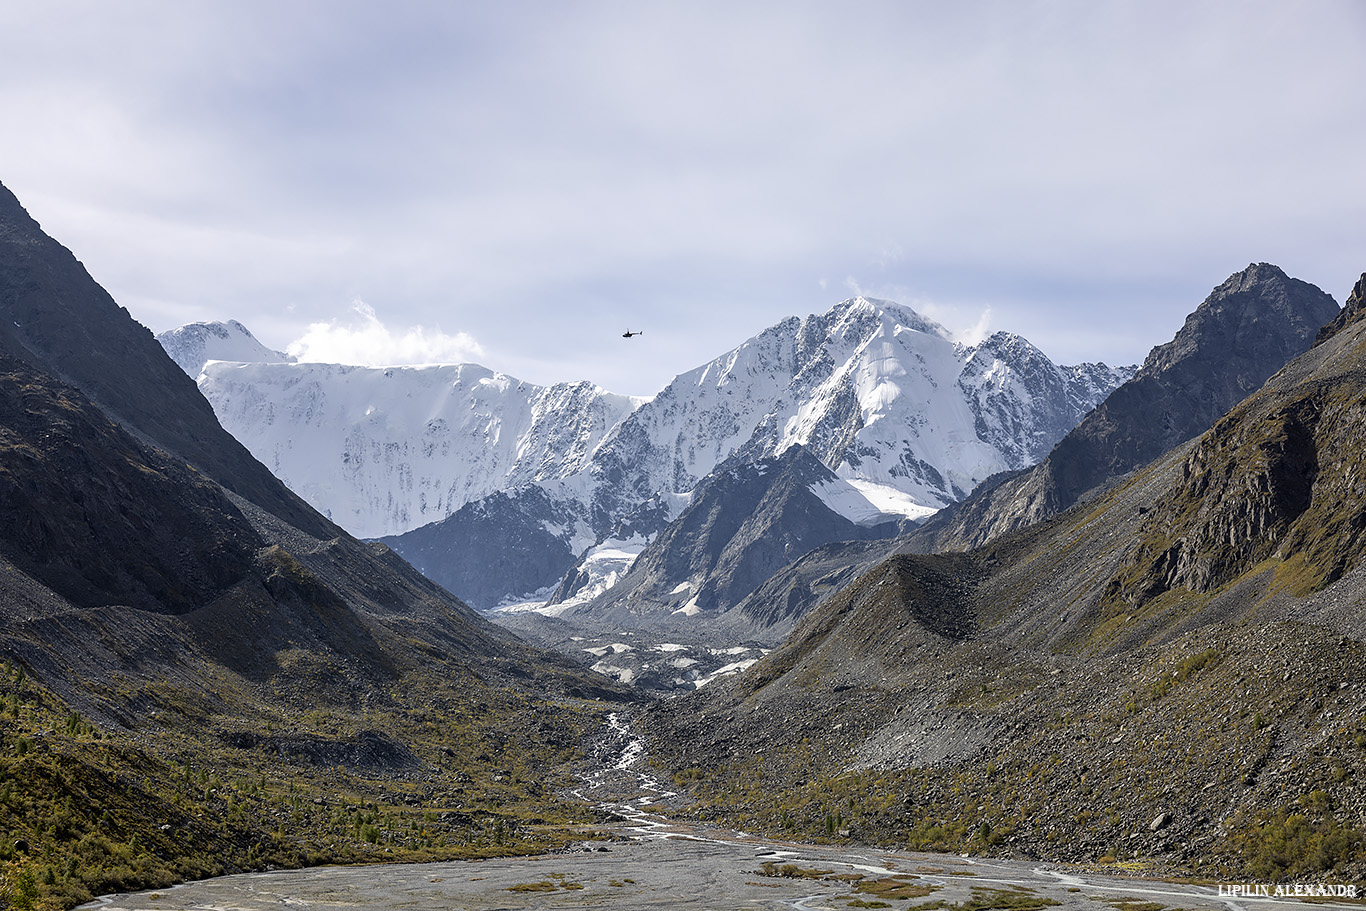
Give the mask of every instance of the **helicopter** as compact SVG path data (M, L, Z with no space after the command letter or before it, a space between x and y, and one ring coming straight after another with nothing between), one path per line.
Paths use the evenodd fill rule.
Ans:
M628 329L622 335L623 338L631 338L631 337L643 334L643 331L633 331Z

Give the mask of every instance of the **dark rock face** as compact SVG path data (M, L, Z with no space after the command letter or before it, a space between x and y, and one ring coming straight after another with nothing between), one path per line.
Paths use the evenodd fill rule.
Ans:
M1316 337L1314 345L1321 344L1343 329L1361 319L1366 310L1366 273L1364 273L1355 285L1342 310L1333 320L1322 327Z
M247 574L263 541L217 487L192 470L133 439L72 388L57 383L14 358L0 356L0 552L14 564L74 604L85 608L121 604L157 612L179 613L201 607Z
M553 586L574 568L576 559L565 540L547 527L573 527L574 518L558 507L540 487L530 486L510 492L501 492L466 505L447 518L400 535L379 539L427 576L468 603L482 609L493 608L509 591L532 592Z
M1332 339L1360 340L1359 323L1348 321L1310 353L1278 374L1258 393L1239 405L1199 440L1182 463L1181 483L1145 516L1139 528L1140 544L1122 573L1112 581L1111 592L1131 603L1140 603L1176 588L1204 594L1219 589L1264 560L1300 560L1296 586L1315 587L1336 581L1359 560L1366 547L1366 490L1358 476L1363 459L1360 429L1366 421L1366 402L1360 358Z
M1316 286L1288 277L1279 268L1265 263L1252 265L1225 281L1193 312L1171 342L1153 349L1134 378L1120 387L1060 441L1040 466L989 486L928 524L920 549L976 546L1024 525L1055 515L1077 502L1083 494L1150 461L1209 428L1234 405L1253 392L1289 360L1309 348L1319 328L1338 314L1337 304Z
M812 549L834 541L890 537L905 527L902 523L888 522L872 527L861 526L830 510L812 490L815 485L836 481L835 475L805 447L794 446L778 457L754 461L737 456L726 461L698 487L688 508L641 553L624 579L593 602L573 611L573 616L607 616L617 614L664 616L685 608L714 614L729 610L781 568L797 560Z
M1097 484L1147 462L1209 428L1235 404L1256 390L1290 359L1306 350L1319 328L1338 313L1337 303L1315 286L1290 278L1274 265L1255 264L1227 279L1194 311L1172 341L1153 350L1134 379L1117 390L1059 444L1049 460L1057 508L1064 508Z
M187 460L214 480L304 530L328 538L339 531L290 492L222 428L193 381L167 355L149 330L137 323L88 273L67 249L45 234L9 191L0 184L0 354L8 354L77 387L115 419L168 452Z

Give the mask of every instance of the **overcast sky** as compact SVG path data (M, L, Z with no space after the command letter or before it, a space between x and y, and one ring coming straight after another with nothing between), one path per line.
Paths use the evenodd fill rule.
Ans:
M1255 261L1270 261L1343 300L1366 262L1366 2L1339 2L819 2L371 2L256 0L0 0L0 179L139 321L158 332L195 320L238 318L271 347L304 346L314 359L391 361L472 360L535 382L588 378L614 391L644 395L786 316L820 312L854 293L897 300L966 335L1003 328L1026 336L1056 361L1140 362L1223 278Z

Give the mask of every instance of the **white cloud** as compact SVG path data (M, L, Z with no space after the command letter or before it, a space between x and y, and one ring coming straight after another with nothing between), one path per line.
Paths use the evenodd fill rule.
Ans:
M978 345L991 334L992 313L990 308L984 308L975 323L966 329L953 331L954 340L967 345Z
M302 336L288 345L286 351L300 361L375 366L465 362L484 356L484 351L473 337L462 332L453 335L418 325L395 331L383 324L372 307L357 300L348 319L311 323Z
M480 340L496 367L538 382L581 377L643 395L782 317L826 310L845 287L912 306L948 327L972 327L989 305L997 327L1021 333L1061 360L1138 360L1218 283L1251 261L1270 261L1341 296L1360 273L1366 175L1358 160L1366 132L1366 56L1357 52L1366 6L1354 0L1301 4L1240 0L1089 3L1084 0L988 0L971 6L870 0L851 11L828 4L682 2L445 4L340 0L0 4L0 123L0 178L133 314L159 332L196 319L235 318L282 343L322 319L297 342L324 351L352 338L348 360L469 356L472 344L427 328L446 321ZM364 320L335 322L337 301L383 300L388 336ZM649 323L647 344L619 345L622 327Z

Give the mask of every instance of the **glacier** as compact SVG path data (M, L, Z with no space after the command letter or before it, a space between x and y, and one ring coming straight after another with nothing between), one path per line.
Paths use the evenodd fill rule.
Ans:
M941 326L906 306L857 296L806 318L790 317L676 379L650 399L616 395L587 382L538 386L473 364L371 367L289 362L235 323L157 336L198 383L225 427L290 487L354 535L385 539L403 555L406 535L421 529L424 554L414 563L440 581L443 563L487 559L469 542L500 540L493 526L539 529L577 558L610 540L649 539L686 506L691 490L721 462L736 454L759 460L805 445L844 482L817 492L831 508L865 524L889 514L921 518L961 498L989 475L1034 465L1080 419L1135 371L1098 364L1059 367L1021 336L999 331L977 344L962 344ZM555 568L541 565L537 579L509 579L502 595L490 590L469 601L491 603L544 588ZM443 552L440 523L458 525L462 553Z

